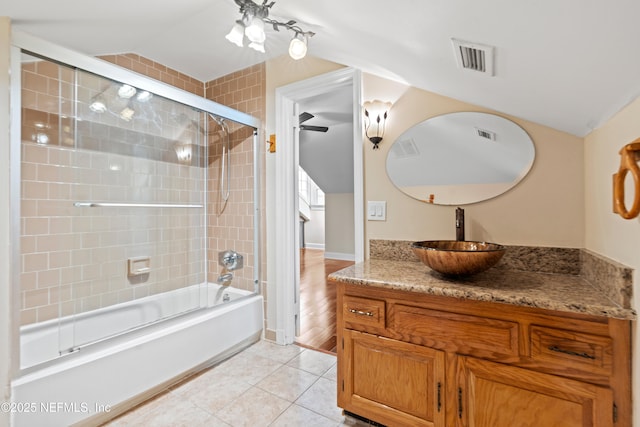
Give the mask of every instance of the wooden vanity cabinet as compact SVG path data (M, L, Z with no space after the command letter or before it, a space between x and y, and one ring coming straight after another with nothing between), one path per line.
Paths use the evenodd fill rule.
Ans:
M338 405L347 411L391 427L403 426L510 427L540 426L551 427L614 427L631 425L630 358L630 321L467 300L343 283L337 283L338 387Z

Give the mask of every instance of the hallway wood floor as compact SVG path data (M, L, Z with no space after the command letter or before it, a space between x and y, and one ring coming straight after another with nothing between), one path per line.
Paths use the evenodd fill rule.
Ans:
M301 249L300 282L300 334L296 339L297 344L314 349L336 353L336 292L334 283L327 280L327 276L331 273L354 264L352 261L325 259L323 249Z

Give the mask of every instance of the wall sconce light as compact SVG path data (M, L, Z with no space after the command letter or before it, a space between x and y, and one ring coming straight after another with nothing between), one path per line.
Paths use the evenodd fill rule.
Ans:
M392 106L392 102L385 102L377 100L364 102L365 130L366 137L374 144L373 149L379 149L378 145L382 140L384 135L386 123L388 116L388 112Z

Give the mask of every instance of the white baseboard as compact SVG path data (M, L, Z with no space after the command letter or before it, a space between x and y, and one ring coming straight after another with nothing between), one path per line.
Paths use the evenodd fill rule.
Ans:
M325 245L321 243L306 243L305 241L305 248L314 249L318 249L323 250L325 249Z
M332 259L348 261L355 261L355 254L343 253L330 252L326 252L325 251L324 258L328 259Z

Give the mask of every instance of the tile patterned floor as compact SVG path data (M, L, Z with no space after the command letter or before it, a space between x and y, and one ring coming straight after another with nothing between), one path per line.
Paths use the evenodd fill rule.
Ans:
M336 404L336 356L293 345L281 346L265 341L261 341L229 359L181 383L155 398L139 406L105 425L111 427L137 426L172 427L185 426L194 427L199 426L216 427L220 426L283 427L332 427L358 424L352 419L346 419Z

